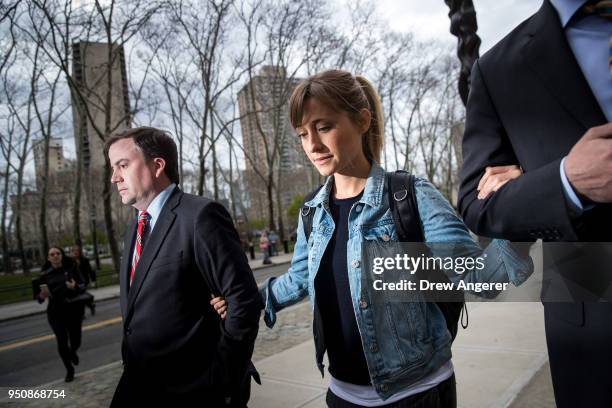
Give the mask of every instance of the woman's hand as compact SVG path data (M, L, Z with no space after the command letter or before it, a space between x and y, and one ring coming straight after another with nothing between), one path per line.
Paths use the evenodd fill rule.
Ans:
M478 192L478 199L482 200L486 198L491 194L496 191L509 181L516 178L520 177L523 173L520 167L516 165L508 165L504 166L499 166L487 167L485 172L479 183L477 188Z
M227 312L227 304L224 298L222 297L213 297L210 303L214 308L215 310L220 316L223 320L226 316ZM212 294L211 297L213 296Z
M41 285L40 288L41 290L38 296L42 301L43 301L50 296L50 293L47 285Z
M66 286L70 289L75 289L76 285L76 283L72 278L68 281L66 281Z

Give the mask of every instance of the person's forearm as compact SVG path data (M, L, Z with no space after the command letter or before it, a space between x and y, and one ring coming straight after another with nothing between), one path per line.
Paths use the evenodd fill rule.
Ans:
M458 206L466 225L477 234L489 237L510 239L517 241L526 241L540 238L548 240L574 240L576 236L566 203L558 170L560 159L540 168L526 173L520 177L509 182L485 200L478 200L475 188L464 184L461 191Z

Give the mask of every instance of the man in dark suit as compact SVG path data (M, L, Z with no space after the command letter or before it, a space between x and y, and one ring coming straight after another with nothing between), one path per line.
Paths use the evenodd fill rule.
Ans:
M595 12L597 2L565 0L545 0L539 11L520 25L478 60L473 66L463 146L462 184L458 204L467 226L480 235L517 240L604 242L612 241L612 119L612 86L608 62L611 22ZM544 303L546 336L556 402L559 407L612 407L612 307L610 303L569 302L564 303ZM601 282L604 291L610 281L610 260L594 269L566 260L565 266L559 266L562 253L545 244L545 264L552 265L543 278L572 292L579 291L582 281ZM484 200L478 198L478 180L490 173L489 166L519 164L524 172L523 176L509 182ZM596 245L563 244L586 248L592 250ZM598 284L589 289L598 291Z
M122 202L138 209L138 220L131 223L126 232L120 272L121 304L124 332L122 348L124 371L113 399L112 406L142 406L147 403L215 407L247 405L239 391L244 383L250 384L247 372L258 327L261 303L254 278L229 215L221 205L205 198L184 193L178 187L178 162L176 145L166 133L157 129L144 127L128 130L109 139L106 148L112 169L111 182L117 186ZM226 317L222 322L209 303L212 294L225 297L228 305Z

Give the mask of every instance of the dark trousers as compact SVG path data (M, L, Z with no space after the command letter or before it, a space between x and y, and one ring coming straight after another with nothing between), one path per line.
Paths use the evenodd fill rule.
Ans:
M454 377L454 373L451 377L434 387L423 392L410 396L391 404L384 405L385 408L456 408L457 404L455 375ZM359 408L360 406L344 400L328 390L326 398L326 402L329 408Z
M556 405L560 408L573 407L587 407L591 408L612 407L612 376L610 372L612 365L612 303L556 304L544 303L546 337ZM573 317L570 322L569 315Z
M110 407L112 408L156 406L183 407L195 407L220 408L229 407L221 396L213 394L209 392L198 391L194 392L175 394L168 393L158 390L156 386L146 381L141 381L139 373L133 373L124 365L124 370L113 396Z
M77 351L81 344L82 326L82 320L84 309L82 304L61 304L48 307L47 312L48 320L56 338L59 354L66 369L70 372L74 370L71 361L72 356Z

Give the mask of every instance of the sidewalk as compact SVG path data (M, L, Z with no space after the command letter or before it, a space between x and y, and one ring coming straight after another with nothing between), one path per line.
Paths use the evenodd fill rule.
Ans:
M4 321L46 312L47 302L40 304L33 300L4 305L0 306L0 322ZM96 301L110 299L119 297L119 285L113 285L89 290L94 296ZM292 253L288 254L283 254L270 258L275 265L263 265L261 259L249 260L249 265L253 271L263 268L280 264L285 264L291 262Z
M554 404L547 365L547 358L543 324L543 309L541 303L469 303L470 320L468 330L461 329L453 346L453 360L457 381L458 408L506 408L553 408ZM277 324L273 330L265 328L262 321L253 359L262 377L262 386L253 384L249 408L324 408L329 373L323 380L314 363L314 351L310 323L312 319L309 302L302 302L279 313ZM16 403L0 397L0 403L9 406L44 407L108 407L122 370L120 361L85 372L78 372L74 382L66 385L62 379L37 387L43 389L65 390L66 400L32 400Z
M462 408L498 407L523 408L554 408L544 332L543 308L540 302L507 302L487 303L469 302L469 329L460 329L453 346L453 360L457 381L458 406ZM312 319L310 303L303 302L281 311L274 329L267 329L262 320L254 352L253 360L262 377L262 386L253 384L250 408L309 408L324 407L329 374L322 379L315 365L311 323ZM109 404L122 370L120 361L85 372L78 372L74 382L66 385L62 379L36 387L42 389L65 390L67 398L60 401L44 400L32 400L15 403L0 396L0 405L36 407L105 407ZM118 286L92 290L98 300L118 296ZM0 320L18 316L18 305L0 306ZM40 307L36 302L23 303L21 314L43 312L44 306L37 311L31 306ZM273 258L275 265L290 262L291 254ZM250 263L254 271L264 267L260 260Z
M508 407L519 396L530 404L520 406L554 407L554 402L549 395L540 396L540 401L521 395L522 390L528 385L534 376L547 362L547 356L544 332L543 309L541 303L469 303L470 320L468 330L461 329L453 346L453 360L457 381L458 407L470 408L489 407ZM262 376L262 387L254 386L249 406L255 408L322 408L326 406L325 400L328 378L322 379L314 363L314 342L309 341L257 362L257 367ZM541 394L545 387L540 385L536 390ZM547 381L545 376L540 382Z

